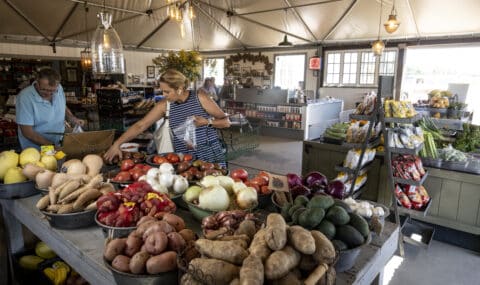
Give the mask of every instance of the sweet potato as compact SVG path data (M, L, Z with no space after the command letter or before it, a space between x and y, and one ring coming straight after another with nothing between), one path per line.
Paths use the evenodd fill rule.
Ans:
M256 256L251 255L244 259L243 264L240 270L239 277L240 275L240 285L262 285L264 281L264 270L262 260Z
M104 256L106 260L111 261L118 255L122 254L126 246L126 242L127 238L122 238L118 239L114 239L109 242L108 243L105 248L104 252Z
M216 259L204 258L194 258L190 263L191 268L201 271L206 276L212 276L213 284L228 284L239 275L239 267L227 262L220 260Z
M168 251L163 253L159 255L153 256L148 259L146 265L147 272L150 274L157 274L174 270L177 268L177 253L172 251Z
M142 224L148 222L153 222L157 221L157 219L153 217L149 216L144 216L140 218L140 219L137 223L137 227L138 227Z
M167 235L163 232L156 232L150 234L145 241L145 248L148 253L153 255L157 255L163 252L167 247L168 243L168 239Z
M129 267L130 271L134 274L140 274L145 272L146 267L146 263L150 256L146 251L140 251L136 253L135 253L130 260Z
M166 213L163 217L162 220L166 222L175 228L176 231L178 232L184 229L185 229L185 224L184 220L180 217L176 215L170 213Z
M266 242L265 238L266 230L264 229L260 229L255 235L250 245L249 250L250 254L256 256L257 256L263 261L265 261L269 255L270 255L271 251Z
M156 219L152 217L153 220L149 220L142 222L144 223L138 224L137 222L137 227L136 232L138 236L143 237L144 234L146 230L156 222Z
M180 252L184 250L186 246L186 243L182 236L179 233L175 232L171 232L167 234L168 240L168 249L176 252Z
M322 264L316 267L314 271L310 273L310 274L304 282L305 285L316 285L321 279L324 276L328 269L328 265L322 263Z
M273 213L268 215L266 222L266 228L265 239L270 249L274 251L280 250L286 245L287 241L287 226L284 219L281 215L276 213Z
M316 247L315 251L312 256L317 262L322 263L331 264L335 258L336 255L334 246L333 245L327 237L322 233L314 230L315 231L311 231L311 233L315 241L315 247Z
M195 246L201 254L210 258L213 258L239 265L241 265L244 259L248 256L248 252L241 246L239 245L237 241L214 241L206 239L200 239L195 242Z
M126 256L122 255L118 255L113 259L112 263L112 267L117 270L122 272L126 272L126 273L130 272L129 266L130 260L130 258Z
M126 241L126 246L125 251L124 251L127 256L131 257L140 251L142 244L143 246L143 242L142 238L135 235L135 232L132 232L128 237Z
M304 254L309 255L315 253L315 241L311 233L307 230L300 226L290 226L287 231L289 243L298 251Z
M289 271L298 266L301 257L300 253L293 248L289 246L285 246L282 250L276 251L269 256L265 262L265 276L269 279L278 279L288 274Z

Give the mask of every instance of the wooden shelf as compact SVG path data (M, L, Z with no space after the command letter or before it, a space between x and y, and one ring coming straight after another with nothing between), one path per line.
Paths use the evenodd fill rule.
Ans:
M389 123L408 124L412 124L421 119L421 115L420 114L416 114L414 117L408 118L404 118L386 117L384 118L385 122L385 123Z
M426 171L424 175L421 179L422 180L417 181L413 180L405 179L397 177L393 177L393 179L395 183L411 185L415 186L419 186L423 185L424 181L425 181L428 175L428 171Z
M419 210L412 209L408 209L403 207L402 206L397 204L399 206L397 207L400 214L404 214L408 215L412 217L425 217L428 211L431 206L432 202L432 197L430 197L430 199L426 206ZM394 209L394 207L391 208Z
M391 153L399 154L416 155L418 154L421 149L422 151L423 145L423 143L421 143L421 144L414 148L415 149L401 148L394 148L390 147L389 150L390 148Z
M362 148L364 143L355 143L343 142L342 145L344 147L352 149L358 149ZM377 147L380 143L380 137L378 137L373 140L372 140L367 144L367 148L373 148Z
M354 174L356 170L356 169L349 168L342 165L336 165L335 168L336 171L343 172L350 174ZM358 176L362 175L368 171L371 167L373 163L373 161L371 161L367 163L359 170Z

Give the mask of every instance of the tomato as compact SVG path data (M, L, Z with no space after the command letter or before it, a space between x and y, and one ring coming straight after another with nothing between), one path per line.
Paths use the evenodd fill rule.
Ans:
M255 189L258 194L260 193L260 186L251 182L252 181L247 181L243 183L248 187L251 187Z
M147 170L149 170L153 167L149 165L144 165L143 168L144 171L147 172L149 171Z
M161 164L167 162L169 162L167 158L164 157L159 155L155 155L152 160L153 163L157 164Z
M134 170L130 173L132 180L137 181L138 181L139 177L143 176L144 174L145 176L145 171L141 169L132 169Z
M139 169L143 170L146 165L139 163L138 163L134 165L133 169Z
M265 195L267 195L271 193L273 191L267 186L262 186L260 192L260 194Z
M122 160L121 165L121 167L120 167L122 171L127 171L133 168L135 164L133 160L131 159L125 159L127 160Z
M234 180L237 179L241 179L242 181L246 181L248 178L248 172L244 169L240 168L232 171L230 175Z
M131 180L131 176L129 172L127 171L121 171L111 180L119 182L129 181Z
M266 186L267 184L264 178L260 177L254 177L256 178L252 179L249 181L250 183L258 185L259 187Z
M258 173L257 176L257 177L261 177L261 178L265 179L267 184L269 183L269 178L270 180L269 176L270 177L268 173L264 171L262 171Z
M180 159L178 155L174 153L170 153L166 155L166 160L167 158L168 162L172 163L176 163L180 162Z
M183 161L189 161L193 160L193 155L189 154L184 154Z

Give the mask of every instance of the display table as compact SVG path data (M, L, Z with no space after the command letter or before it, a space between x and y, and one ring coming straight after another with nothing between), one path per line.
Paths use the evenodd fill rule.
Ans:
M23 249L23 239L21 229L21 223L25 226L48 245L63 259L91 284L115 284L112 274L103 263L102 258L105 239L100 228L95 226L87 228L74 230L61 230L52 228L42 214L34 207L39 198L38 195L22 199L14 200L0 200L10 243L10 253L17 253ZM386 222L385 229L381 237L374 237L369 245L365 246L361 252L356 264L351 270L337 275L337 284L371 284L378 275L377 281L381 282L382 270L396 250L398 241L398 227L392 223ZM179 209L176 213L183 217L188 227L196 231L199 231L199 223L194 221L190 213Z

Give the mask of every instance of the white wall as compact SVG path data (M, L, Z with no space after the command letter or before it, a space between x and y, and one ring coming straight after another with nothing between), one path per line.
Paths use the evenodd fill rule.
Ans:
M353 109L355 108L355 102L363 102L363 96L367 93L373 90L376 91L376 88L342 88L328 87L324 87L319 89L320 97L321 98L328 96L330 96L335 98L344 100L344 110Z
M56 53L53 53L52 48L49 46L25 44L9 43L0 43L0 56L17 56L33 58L57 58L80 59L80 53L84 48L68 47L56 47ZM134 74L142 74L146 76L146 66L153 65L152 59L159 55L158 53L130 51L124 51L124 55L126 63L126 72Z

